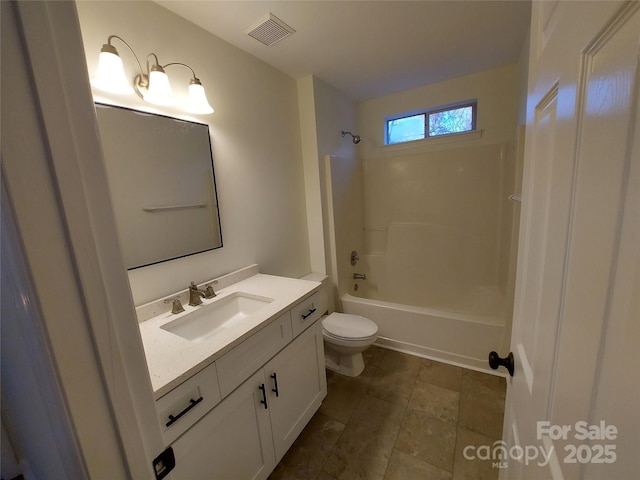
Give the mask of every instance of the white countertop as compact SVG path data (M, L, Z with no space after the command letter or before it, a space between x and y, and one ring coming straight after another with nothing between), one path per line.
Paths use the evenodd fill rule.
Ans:
M258 330L277 318L300 300L317 290L321 286L320 282L262 274L257 274L216 291L217 296L209 300L203 299L203 305L198 307L184 306L185 314L207 305L236 292L243 292L275 299L258 311L235 323L230 328L226 328L211 338L196 342L185 339L161 328L165 324L176 319L177 315L172 314L168 311L144 321L139 324L155 399L159 398L230 350Z

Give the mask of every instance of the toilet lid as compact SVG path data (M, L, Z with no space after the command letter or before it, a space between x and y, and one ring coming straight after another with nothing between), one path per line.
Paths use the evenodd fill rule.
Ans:
M378 331L378 326L371 320L357 315L338 313L332 313L322 321L323 327L326 332L335 337L349 339L360 339L369 338L376 335Z

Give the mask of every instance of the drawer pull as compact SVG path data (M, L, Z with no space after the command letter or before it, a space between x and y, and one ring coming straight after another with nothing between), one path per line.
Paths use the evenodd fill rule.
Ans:
M203 401L203 396L200 396L198 399L194 400L195 399L190 399L190 405L188 406L178 414L176 416L170 415L169 416L169 422L166 423L166 427L170 426L178 420L189 411L193 408L199 403Z
M267 404L266 391L264 383L259 386L260 391L261 390L263 398L263 399L259 401L263 404L265 409L269 408L268 407Z
M275 371L270 377L274 380L274 387L272 390L272 392L274 392L277 398L278 396L279 398L279 392L278 388L277 375Z
M316 309L312 303L312 308L308 311L306 315L304 314L301 315L303 320L305 320L314 313L316 312Z

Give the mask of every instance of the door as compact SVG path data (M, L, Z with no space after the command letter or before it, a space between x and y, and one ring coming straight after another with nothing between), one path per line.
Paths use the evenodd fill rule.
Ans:
M38 332L40 340L25 338L24 351L3 349L3 356L15 351L42 375L46 370L37 360L46 354L58 374L43 380L40 395L22 399L18 407L26 408L32 403L56 416L44 429L63 424L73 432L73 442L63 440L62 429L55 428L58 442L45 442L50 437L28 429L35 419L12 416L12 423L25 434L20 448L25 465L31 464L34 475L46 467L50 455L66 460L67 478L83 478L75 468L80 463L88 478L154 478L151 460L164 449L154 407L154 400L126 271L121 264L121 254L113 219L102 157L75 2L0 2L2 26L1 166L8 202L16 220L16 237L22 249L33 291L20 302L36 304L37 316L23 306L20 329ZM44 394L50 381L55 382L56 395L64 399L64 408ZM38 448L47 448L49 456L34 455ZM17 291L3 282L9 293ZM41 478L56 475L49 470Z
M265 386L264 372L260 370L250 378L172 444L175 456L176 466L169 478L176 480L197 480L202 479L231 480L259 480L267 478L276 465L271 434L269 413L262 403L263 397L261 387Z
M321 322L317 321L314 325L304 332L265 366L264 370L267 377L270 392L269 407L277 463L281 459L318 409L327 392L325 367Z
M523 199L512 343L516 371L508 386L503 437L507 446L494 466L502 467L501 478L549 479L636 478L640 465L637 446L640 442L640 381L640 303L640 139L638 114L640 21L640 2L533 2L532 17Z

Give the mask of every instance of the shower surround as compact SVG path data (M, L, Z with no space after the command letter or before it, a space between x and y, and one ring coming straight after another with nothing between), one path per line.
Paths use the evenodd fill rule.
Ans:
M515 144L491 144L451 148L444 150L395 155L363 161L364 221L364 250L360 256L362 262L353 270L366 274L366 282L343 278L340 290L343 311L370 317L380 326L378 344L478 369L487 370L487 356L490 350L501 351L509 345L513 264L515 257L513 234L517 204L507 198L514 192L516 156Z

